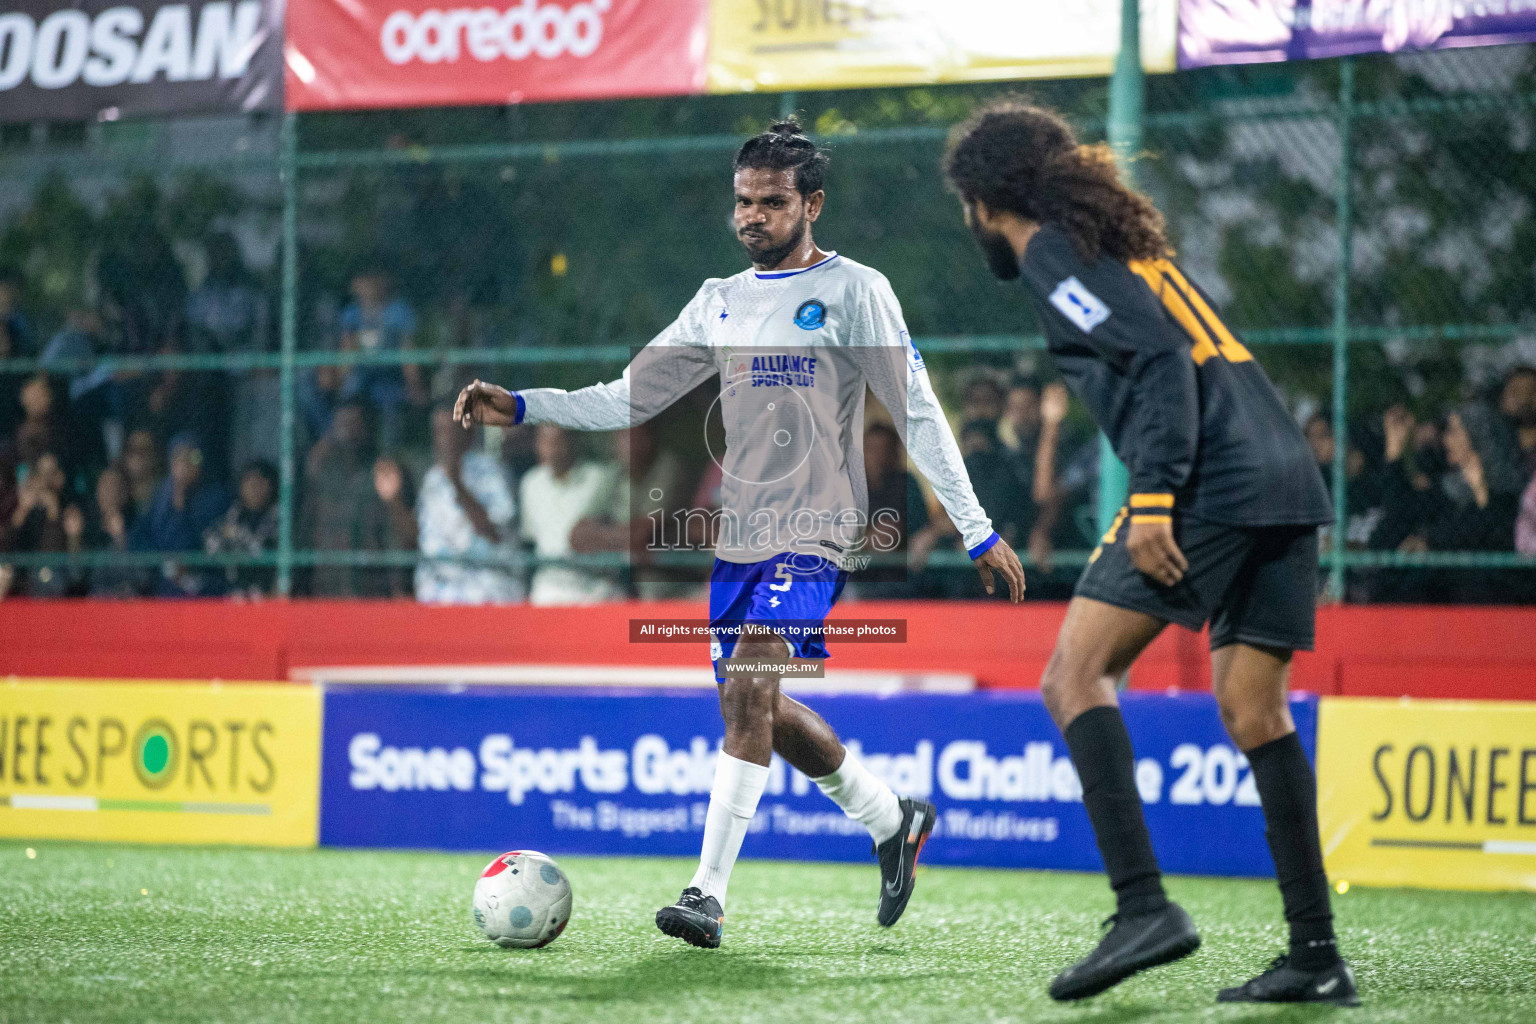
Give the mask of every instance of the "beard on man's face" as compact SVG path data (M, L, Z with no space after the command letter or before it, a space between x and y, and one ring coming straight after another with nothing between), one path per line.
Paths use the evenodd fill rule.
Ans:
M984 228L979 222L973 220L971 226L972 233L981 249L989 269L999 280L1008 281L1017 279L1021 273L1017 256L1012 246L1004 235L999 232Z
M749 228L738 231L738 237L747 250L753 264L766 268L772 268L777 266L803 242L807 226L807 220L803 216L784 241L775 244L769 235L757 228Z

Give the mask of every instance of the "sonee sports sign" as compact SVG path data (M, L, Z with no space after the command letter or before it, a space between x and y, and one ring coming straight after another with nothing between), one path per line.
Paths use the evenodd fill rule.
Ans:
M441 690L332 686L326 691L321 837L325 845L486 849L517 839L554 854L697 855L722 734L717 701L711 692ZM1098 870L1101 862L1081 800L1081 788L1066 749L1038 694L986 693L955 695L905 693L888 697L847 695L806 698L845 738L871 772L902 794L929 798L939 805L939 825L923 856L934 863ZM1123 709L1137 752L1136 780L1162 864L1170 872L1261 876L1272 872L1257 793L1247 762L1224 735L1213 698L1201 695L1126 694ZM775 757L743 853L749 857L861 861L869 857L869 834L829 802L810 781ZM1316 700L1298 697L1291 706L1305 745L1311 746Z
M1436 888L1536 890L1536 702L1409 700L1341 697L1324 699L1319 726L1319 815L1327 867L1333 877L1371 884Z
M320 696L310 688L273 685L236 685L18 682L0 687L0 836L176 842L224 842L267 845L312 845L316 840Z

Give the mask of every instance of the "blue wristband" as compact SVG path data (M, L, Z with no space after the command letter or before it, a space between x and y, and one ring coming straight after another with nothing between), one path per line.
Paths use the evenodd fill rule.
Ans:
M999 535L994 530L989 536L973 548L968 549L968 553L971 559L974 560L979 557L994 546L1000 539Z
M515 403L514 425L523 423L526 413L526 404L524 399L521 394L514 391L512 393Z

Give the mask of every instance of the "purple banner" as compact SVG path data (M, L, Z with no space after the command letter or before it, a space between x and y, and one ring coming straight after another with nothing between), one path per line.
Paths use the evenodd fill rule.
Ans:
M1184 68L1330 57L1361 53L1450 48L1536 40L1536 0L1270 0L1179 0L1178 67Z

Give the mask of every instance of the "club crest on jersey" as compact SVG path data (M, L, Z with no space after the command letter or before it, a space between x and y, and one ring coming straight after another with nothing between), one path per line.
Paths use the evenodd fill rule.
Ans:
M810 299L800 305L795 313L794 320L795 325L801 329L808 331L821 328L826 323L826 308L823 302L817 299Z

